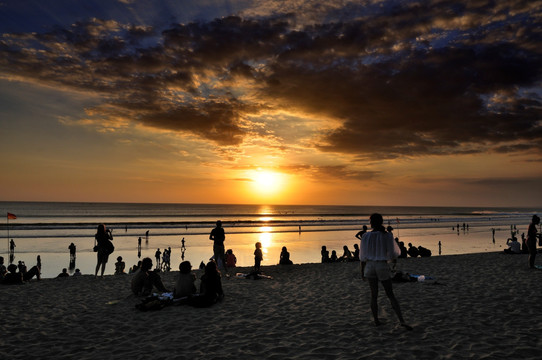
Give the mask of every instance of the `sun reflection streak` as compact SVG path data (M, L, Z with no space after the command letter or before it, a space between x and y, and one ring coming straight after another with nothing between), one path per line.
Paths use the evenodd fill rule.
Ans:
M268 249L271 245L273 241L272 240L273 234L271 233L272 229L271 227L260 227L259 230L260 232L259 237L259 241L262 245L262 252L267 255Z

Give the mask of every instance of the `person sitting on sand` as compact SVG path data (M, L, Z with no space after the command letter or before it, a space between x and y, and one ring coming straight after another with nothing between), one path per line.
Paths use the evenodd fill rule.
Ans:
M357 243L353 245L354 249L353 256L353 261L359 261L359 246Z
M121 275L125 274L125 262L121 260L123 260L124 259L120 256L117 257L117 261L115 264L115 275Z
M216 262L210 260L205 267L205 274L201 277L200 292L197 296L192 297L189 302L190 305L198 307L208 307L222 300L224 296L221 280L221 275L218 269Z
M282 265L292 265L293 263L290 259L290 254L285 246L283 246L281 251L280 256L279 264Z
M404 242L400 241L398 241L398 243L401 253L399 256L399 258L407 258L408 254L408 252L404 244Z
M330 257L330 262L336 262L338 261L338 257L336 251L334 250L333 249Z
M139 262L129 269L129 273L132 274L136 272L136 271L140 269L142 261L141 263L141 261L137 261Z
M191 272L192 267L190 261L184 261L180 263L179 268L180 273L176 281L174 289L174 298L190 297L196 293L196 285L195 287L196 275Z
M368 281L371 293L371 308L375 324L377 326L381 324L378 317L378 289L380 281L402 326L409 330L413 328L405 323L399 304L393 292L390 268L387 262L397 258L400 253L400 249L394 239L392 234L386 231L383 225L383 216L377 213L370 215L370 223L373 230L365 234L362 238L360 246L361 273L363 281Z
M431 250L428 249L424 247L420 246L418 246L418 253L420 257L430 257L432 254Z
M508 247L508 248L503 250L504 253L509 254L520 254L521 252L521 245L515 236L511 238L508 238L506 244Z
M69 277L69 275L67 269L68 268L63 268L61 273L57 276L57 278L68 277Z
M349 250L347 245L344 245L343 248L343 254L340 258L340 261L346 261L344 262L352 261L353 257L353 256L350 250Z
M142 260L141 268L137 271L132 279L131 286L132 292L136 295L148 296L152 293L153 287L156 287L159 291L164 292L168 292L161 280L160 276L157 271L151 271L153 265L152 260L147 257Z
M331 262L329 255L329 251L327 250L326 246L322 246L321 253L321 262L323 263L327 263Z
M18 266L19 274L21 274L23 279L23 281L27 281L31 280L35 275L38 281L40 280L40 272L38 267L37 266L33 266L30 270L27 270L27 268L24 262L20 261L19 260Z
M237 260L235 254L234 256L233 251L232 249L228 249L226 252L225 258L226 264L226 270L230 269L231 268L235 268Z
M410 257L417 257L419 254L418 248L414 247L410 242L408 245L409 247L407 252Z
M23 280L21 272L17 272L17 265L13 264L10 264L7 268L8 271L5 275L2 281L2 284L8 285L19 284L23 284Z
M79 268L77 268L74 273L73 276L81 276L82 274Z

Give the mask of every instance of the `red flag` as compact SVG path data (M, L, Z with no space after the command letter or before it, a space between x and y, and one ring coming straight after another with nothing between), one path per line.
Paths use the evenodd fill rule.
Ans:
M8 212L7 214L7 218L10 219L15 219L17 218L16 215L13 214Z

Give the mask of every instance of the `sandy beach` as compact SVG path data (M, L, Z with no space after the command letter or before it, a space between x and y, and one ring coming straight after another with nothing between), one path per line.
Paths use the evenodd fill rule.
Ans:
M358 263L311 264L263 267L264 274L274 277L269 280L251 280L240 278L223 278L224 301L210 308L195 308L187 306L169 306L157 311L142 312L134 307L143 300L130 294L130 275L110 276L98 279L88 275L58 279L33 280L25 285L0 286L2 310L0 357L4 359L148 359L361 359L365 358L384 359L509 359L539 359L542 342L542 313L538 305L542 303L542 271L527 269L527 255L503 255L499 253L474 254L398 259L398 269L405 272L433 277L436 281L394 283L394 288L406 321L415 328L408 332L400 326L382 290L379 298L381 326L374 326L370 312L368 285L361 280ZM162 274L165 285L172 288L177 272ZM236 272L247 272L249 268L238 268Z

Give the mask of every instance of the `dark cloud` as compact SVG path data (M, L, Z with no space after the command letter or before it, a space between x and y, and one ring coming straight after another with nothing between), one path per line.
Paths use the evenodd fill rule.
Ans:
M108 117L107 110L114 106L117 115L152 127L190 133L222 145L239 145L251 130L247 115L257 115L261 109L285 109L337 120L343 125L320 135L319 150L357 155L361 158L371 158L488 152L513 152L540 151L542 145L541 108L542 52L541 13L542 1L514 1L503 4L481 0L465 3L451 1L415 2L382 1L371 5L350 3L343 9L332 8L320 18L328 20L300 26L292 14L246 19L233 16L202 22L172 25L164 29L93 19L45 33L5 34L0 41L0 75L98 93L106 100L94 111Z

